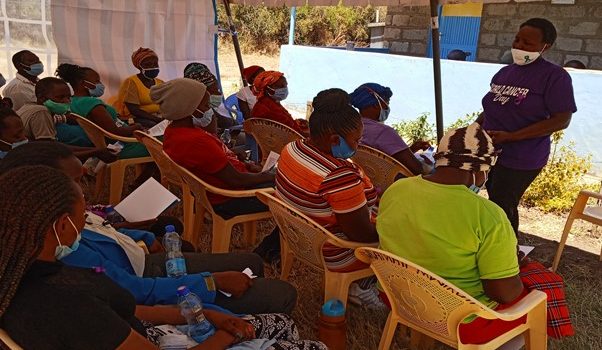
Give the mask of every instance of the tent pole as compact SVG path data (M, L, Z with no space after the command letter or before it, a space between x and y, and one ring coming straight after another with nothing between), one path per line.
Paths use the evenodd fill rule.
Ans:
M288 44L290 45L294 45L295 28L296 24L296 7L292 6L294 7L291 7L290 18L289 35L289 39Z
M234 22L232 18L229 0L224 0L224 4L228 20L230 35L231 33L232 40L234 47L238 65L242 80L244 86L248 86L248 84L245 80L243 74L244 67L241 50L240 49L240 45L238 39L238 34L235 27Z
M438 142L443 136L443 119L442 96L441 71L441 57L439 23L438 12L439 0L430 0L431 28L432 39L433 61L434 84L435 94L436 121L437 137Z

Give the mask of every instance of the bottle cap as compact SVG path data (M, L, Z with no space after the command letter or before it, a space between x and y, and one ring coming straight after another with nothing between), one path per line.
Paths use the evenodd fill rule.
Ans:
M167 233L175 232L175 226L173 225L168 225L166 226L165 227L166 234Z
M334 298L329 300L322 306L322 314L326 316L335 317L337 317L345 315L345 308L341 300Z
M184 296L190 293L190 291L187 286L181 286L177 288L177 295L180 297Z
M105 208L105 212L107 213L111 213L115 211L114 207L112 206L108 206Z

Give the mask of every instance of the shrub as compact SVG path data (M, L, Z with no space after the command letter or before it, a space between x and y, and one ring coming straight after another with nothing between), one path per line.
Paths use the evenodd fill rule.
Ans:
M436 128L435 124L428 121L430 114L425 112L419 116L416 120L405 121L392 125L392 126L403 139L409 144L422 140L427 141L433 144L436 143Z
M348 40L355 41L357 46L366 46L369 42L369 33L367 25L375 18L375 8L371 6L359 7L342 6L340 1L338 6L303 6L297 8L295 43L300 45L321 46L342 45ZM290 19L290 9L285 7L248 6L232 4L231 7L234 23L239 34L239 40L242 50L248 52L277 52L279 46L288 42L288 38ZM218 20L221 27L229 27L223 4L218 6ZM230 41L229 36L224 36L221 40Z
M574 141L559 147L559 144L563 137L563 132L558 132L552 135L552 153L548 163L536 179L527 190L522 199L524 205L537 207L546 212L564 212L571 209L580 190L585 189L594 190L594 185L585 185L583 180L584 176L591 168L591 155L584 157L578 156L574 149Z

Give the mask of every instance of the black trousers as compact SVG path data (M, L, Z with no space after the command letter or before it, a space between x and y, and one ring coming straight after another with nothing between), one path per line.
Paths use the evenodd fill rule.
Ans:
M527 189L541 171L541 169L529 170L521 170L508 168L498 164L491 169L486 186L490 200L502 208L506 214L517 236L518 236L519 221L518 206L523 195Z

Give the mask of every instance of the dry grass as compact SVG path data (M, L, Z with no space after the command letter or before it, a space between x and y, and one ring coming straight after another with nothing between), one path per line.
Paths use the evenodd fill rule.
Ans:
M595 230L591 224L578 223L575 230L577 234L568 242L558 271L565 279L567 299L576 333L573 337L557 340L549 340L549 350L590 350L602 349L602 294L602 265L598 257L602 230ZM297 322L302 336L308 339L317 339L316 321L323 297L323 275L296 262L288 280L297 288L299 297L293 316ZM521 229L529 233L523 235L523 243L536 246L531 256L545 265L550 265L556 250L558 240L564 224L565 217L552 214L546 214L534 209L521 208ZM369 350L376 349L387 317L386 313L350 305L347 312L347 332L348 350ZM241 238L241 227L235 226L233 234L231 251L249 251L253 247L245 247ZM209 252L211 223L207 221L202 229L200 246L202 251ZM398 329L391 348L396 350L408 348L408 340ZM258 235L259 239L271 232L275 225L270 219L259 223ZM279 278L272 266L265 265L267 277ZM176 207L168 214L181 216L181 207ZM133 179L133 170L129 169L126 179ZM447 349L448 347L439 344L436 349ZM108 199L108 193L104 193L101 198Z

